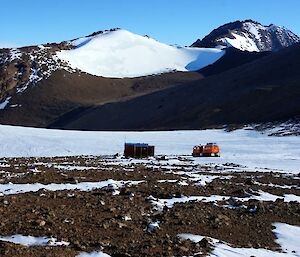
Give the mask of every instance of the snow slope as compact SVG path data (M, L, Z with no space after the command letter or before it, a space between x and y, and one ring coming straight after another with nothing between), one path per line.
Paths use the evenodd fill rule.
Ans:
M118 153L123 153L123 142L144 142L156 145L156 154L175 155L191 155L192 148L195 144L211 142L217 142L221 148L221 158L200 158L194 159L200 163L209 163L213 162L222 164L227 162L245 165L251 168L255 167L287 170L296 173L300 172L300 137L293 136L287 137L271 137L264 135L252 130L237 130L229 133L222 130L175 131L155 132L95 132L75 131L40 129L19 127L0 125L0 157L25 156L43 156L98 155L106 155Z
M233 47L243 51L247 51L254 52L252 51L259 52L259 50L254 41L245 34L243 36L233 33L232 32L232 36L235 38L233 39L225 37L225 41L227 46L229 47Z
M194 71L213 63L223 56L224 51L217 49L206 49L184 48L167 45L156 41L148 37L134 34L125 30L115 30L89 37L80 38L71 43L77 48L70 50L64 50L57 53L58 58L68 63L72 68L76 68L90 74L99 76L120 78L127 77L136 77L173 71Z

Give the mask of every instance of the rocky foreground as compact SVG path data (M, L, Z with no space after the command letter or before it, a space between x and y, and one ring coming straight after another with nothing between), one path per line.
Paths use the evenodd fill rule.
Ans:
M130 160L108 157L79 156L81 157L32 158L9 158L0 160L0 246L0 255L5 257L50 256L72 257L96 251L101 251L113 257L122 256L206 256L213 253L215 247L212 238L220 240L234 249L245 248L267 249L271 252L282 253L286 251L278 244L273 224L278 223L300 226L300 185L299 175L276 172L269 170L253 170L230 163L219 165L202 165L195 159L182 156L163 156L146 160ZM49 238L43 243L13 242L12 237L18 235L40 238ZM189 234L205 236L197 242L183 239L180 234Z

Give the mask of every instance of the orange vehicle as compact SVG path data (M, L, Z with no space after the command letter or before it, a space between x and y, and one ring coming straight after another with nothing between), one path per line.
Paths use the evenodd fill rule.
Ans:
M220 157L220 150L219 146L215 143L208 143L205 145L197 145L193 147L192 157Z

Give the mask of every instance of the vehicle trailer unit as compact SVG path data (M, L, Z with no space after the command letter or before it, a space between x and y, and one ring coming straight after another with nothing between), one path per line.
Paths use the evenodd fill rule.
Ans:
M220 157L220 147L215 143L208 143L205 145L197 145L193 147L192 157Z

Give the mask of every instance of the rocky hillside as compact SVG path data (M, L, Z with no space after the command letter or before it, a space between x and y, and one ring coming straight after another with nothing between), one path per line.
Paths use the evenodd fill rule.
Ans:
M266 26L252 20L247 20L243 21L237 21L226 24L221 26L214 30L208 35L202 39L199 39L191 45L194 47L234 47L241 50L252 51L277 51L281 49L289 46L295 43L300 42L300 38L292 32L286 28L274 25L273 24Z
M40 81L47 79L57 70L65 70L72 74L76 69L71 68L69 64L58 58L57 53L68 50L75 49L83 38L76 39L59 43L49 43L41 45L16 48L12 48L0 49L0 102L2 101L0 108L3 109L8 105L12 96L24 92L28 87L36 84ZM109 31L98 31L84 38L86 40ZM115 29L109 30L114 31Z
M224 51L216 49L198 49L177 47L166 45L148 37L134 34L125 30L117 29L110 29L112 30L100 31L84 37L64 42L27 47L0 50L0 103L0 108L11 107L11 98L24 92L27 88L47 79L51 77L55 72L64 70L70 73L82 72L99 77L116 78L133 78L157 74L168 73L176 71L194 71L213 63L224 55Z
M228 66L228 70L222 71L219 67L229 63L223 58L209 69L204 69L204 74L210 75L203 79L184 84L123 102L106 104L101 106L87 108L79 114L63 118L52 124L53 128L101 130L145 130L193 129L217 127L221 127L225 124L235 127L251 123L259 123L269 121L285 120L300 115L300 76L299 72L300 64L300 44L296 44L290 47L235 67Z

